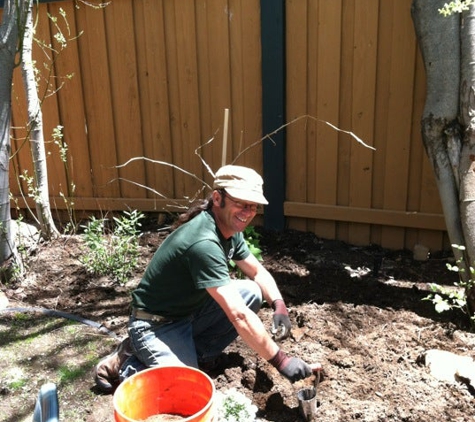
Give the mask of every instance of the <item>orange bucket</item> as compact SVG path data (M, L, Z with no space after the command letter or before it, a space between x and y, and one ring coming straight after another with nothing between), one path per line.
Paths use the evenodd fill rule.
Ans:
M209 422L214 420L213 400L215 395L215 387L211 379L203 372L195 368L183 366L171 367L165 366L147 369L133 375L120 384L113 396L114 416L116 422L134 422L143 421L152 416L162 414L183 416L183 422Z

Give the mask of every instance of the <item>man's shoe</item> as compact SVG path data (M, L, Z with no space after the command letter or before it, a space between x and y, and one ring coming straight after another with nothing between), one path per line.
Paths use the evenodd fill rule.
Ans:
M97 386L103 393L112 393L120 383L119 371L125 362L133 353L129 337L127 337L120 343L112 353L104 358L95 366L94 377Z

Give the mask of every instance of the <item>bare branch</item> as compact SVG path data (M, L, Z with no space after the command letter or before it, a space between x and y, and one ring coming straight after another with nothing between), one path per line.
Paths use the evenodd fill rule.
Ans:
M357 136L353 132L340 129L327 121L319 119L315 117L308 115L303 115L296 118L289 122L284 124L272 132L267 134L257 141L253 143L246 148L237 155L233 162L237 161L238 158L246 152L265 140L265 139L269 139L275 146L275 142L271 137L276 134L285 128L303 119L309 119L313 120L317 122L324 123L336 130L343 133L347 134L354 138L357 142L361 144L365 147L373 150L377 150L375 148L369 145L364 142Z
M376 149L364 142L352 132L340 129L334 125L324 120L318 119L309 115L302 115L283 125L250 145L238 154L231 164L235 163L240 156L260 143L267 139L268 139L275 144L277 143L271 138L286 127L304 119L308 120L309 119L329 125L332 128L338 131L349 135L355 139L359 143L365 147L374 150ZM140 157L134 157L122 164L113 167L116 168L122 168L134 161L142 160L156 164L159 164L171 167L180 171L188 175L202 183L203 188L199 191L195 197L206 188L211 189L213 188L193 173L189 172L178 166L164 161L151 159L143 156ZM216 135L219 131L219 128L209 140L195 149L195 153L199 158L209 173L214 179L214 173L201 155L200 150L214 141ZM132 181L120 178L115 178L108 183L118 180L123 180L141 187L154 193L165 199L169 199L163 195L151 188Z
M167 200L171 199L156 190L152 188L134 181L120 177L111 180L106 184L110 184L116 181L123 181L145 189L162 198ZM193 197L189 198L185 197L189 202L190 204L194 202L198 197L201 192L205 189L205 186L201 186L203 187L197 191ZM173 206L179 208L187 209L188 208L177 202L172 202L167 206Z
M130 159L126 162L113 167L116 168L121 168L126 166L132 162L135 161L142 160L156 164L159 164L171 167L184 173L190 176L201 183L206 187L210 189L211 189L211 186L209 185L203 180L194 174L185 170L182 168L173 164L166 162L158 160L154 160L146 157L140 156L142 157L134 157Z

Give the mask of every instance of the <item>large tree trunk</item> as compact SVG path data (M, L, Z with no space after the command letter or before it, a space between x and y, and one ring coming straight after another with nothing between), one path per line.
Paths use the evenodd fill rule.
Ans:
M10 141L11 101L11 92L12 82L19 37L18 32L19 12L22 2L14 0L6 0L4 5L2 21L0 28L0 139L0 264L16 253L11 227L10 201L9 194L9 162L11 146Z
M467 255L470 265L474 267L475 261L475 112L475 67L474 63L475 53L475 7L471 6L468 11L463 12L461 30L461 65L460 69L461 77L461 88L460 92L461 106L461 121L464 131L460 162L460 211L467 251ZM475 286L467 292L467 301L472 312L475 312Z
M412 14L419 45L421 49L427 77L427 96L422 121L422 134L425 147L433 166L437 181L450 241L454 245L465 246L465 252L456 247L452 250L463 271L459 274L464 282L469 281L472 277L469 268L475 264L475 68L475 9L472 5L464 14L454 13L446 18L437 11L445 5L445 0L414 0L412 6ZM475 311L475 287L467 289L467 305L473 315Z
M22 70L23 80L27 98L29 126L28 130L35 175L35 193L34 197L36 206L37 215L43 237L50 239L57 236L59 233L54 223L51 213L47 173L46 157L44 141L43 124L41 106L37 91L32 53L33 39L34 30L33 23L33 0L27 0L28 4L28 11L23 40L22 59Z
M412 4L412 16L426 71L427 89L425 106L422 118L422 136L425 148L434 170L442 205L449 237L452 244L465 245L460 214L458 191L459 181L459 172L458 168L461 150L461 141L458 121L459 111L460 63L460 17L456 14L445 18L437 11L444 6L444 0L429 1L425 0L414 0ZM463 258L462 252L454 247L454 253L457 259Z

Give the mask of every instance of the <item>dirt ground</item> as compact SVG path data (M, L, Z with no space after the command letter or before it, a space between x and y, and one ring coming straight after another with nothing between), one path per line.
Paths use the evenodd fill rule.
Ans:
M292 338L283 341L280 346L290 354L300 357L310 363L319 362L323 364L325 377L318 387L318 421L472 421L475 413L474 388L461 382L440 382L430 375L427 368L418 362L418 358L426 349L440 349L475 358L475 335L470 332L462 316L454 313L437 314L430 302L421 300L428 294L428 282L452 286L457 276L446 269L449 254L438 253L423 262L413 260L410 251L389 251L374 247L358 247L318 238L312 234L294 231L272 232L259 228L265 267L273 274L286 300L294 327ZM79 262L82 244L80 236L64 237L49 244L39 245L31 254L26 282L0 285L9 301L8 307L39 307L72 313L102 324L120 337L125 334L130 290L136 285L145 266L167 233L146 225L141 240L141 262L139 270L126 285L120 285L105 277L98 278L87 274ZM249 397L258 408L257 420L287 422L303 420L299 413L297 394L299 389L312 385L314 377L292 384L282 377L270 366L238 339L225 351L222 364L211 376L218 390L236 389ZM59 387L60 409L77 408L81 416L76 420L99 422L112 420L112 395L100 395L95 389L89 372L86 376L73 381L73 394L67 394ZM11 409L11 417L2 419L8 422L17 421L15 393L2 387L0 378L1 406ZM94 361L109 351L115 340L107 335L95 334L104 345L99 347ZM0 322L7 328L14 318L11 313L0 313ZM261 318L270 328L271 312L267 306L260 311ZM61 330L48 330L50 336L61 336ZM74 344L70 344L69 359L74 359ZM88 392L87 400L80 392Z

